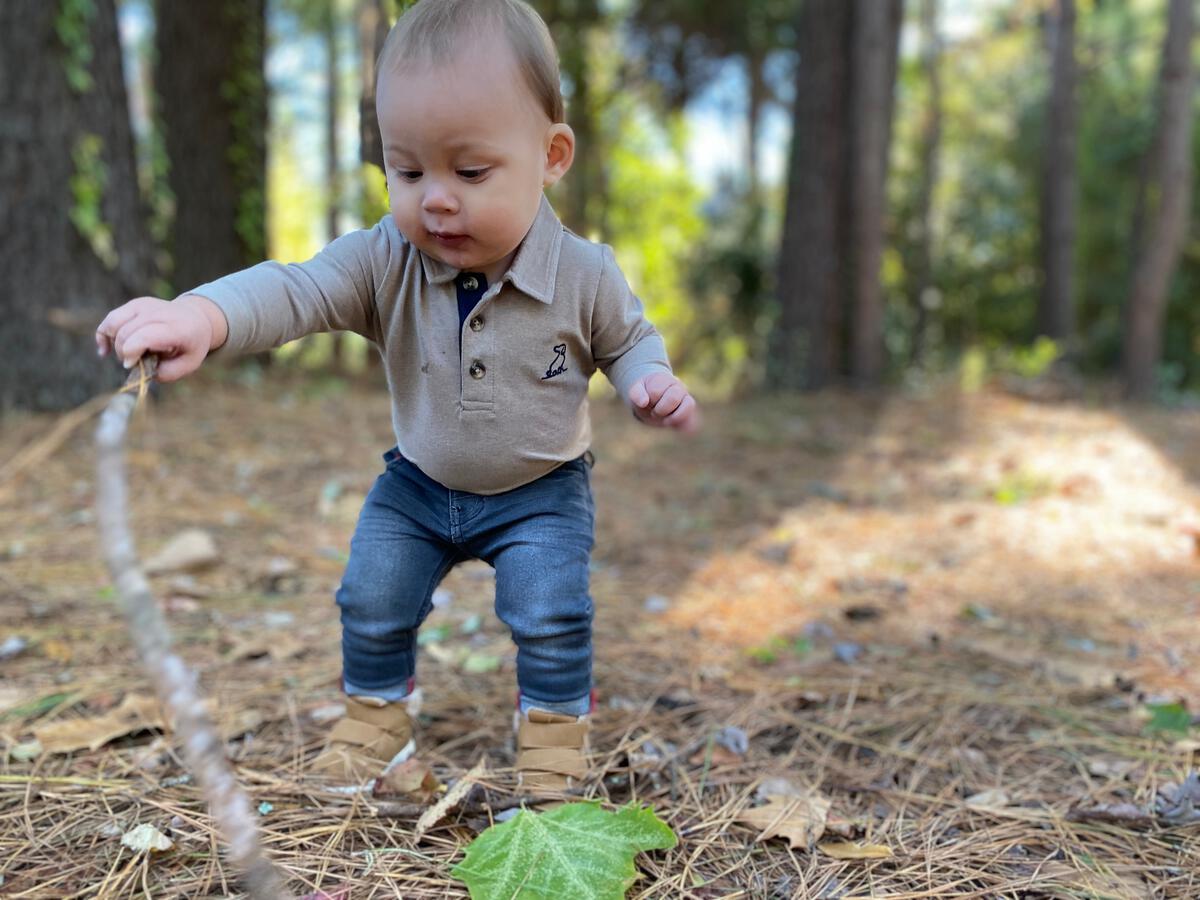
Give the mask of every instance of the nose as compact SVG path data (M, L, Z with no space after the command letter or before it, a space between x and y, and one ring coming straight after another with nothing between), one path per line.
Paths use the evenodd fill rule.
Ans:
M422 208L427 212L452 213L456 212L458 208L457 198L443 181L430 179L423 197Z

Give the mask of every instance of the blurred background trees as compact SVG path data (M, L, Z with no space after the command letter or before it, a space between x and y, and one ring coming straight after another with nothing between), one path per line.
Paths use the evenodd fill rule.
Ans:
M593 0L534 0L559 44L569 120L579 137L578 162L550 197L568 227L612 246L667 337L678 369L711 393L900 384L967 369L1035 374L1054 364L1136 397L1174 401L1200 390L1200 253L1192 220L1194 10L1190 0ZM264 257L304 259L339 231L374 223L386 211L372 98L374 54L403 4L390 0L224 0L216 5L143 0L13 0L0 10L0 183L6 227L0 232L0 329L8 352L0 363L0 407L59 408L79 402L106 382L87 333L104 310L142 293L171 294ZM361 372L372 354L360 339L321 337L278 352L289 363Z

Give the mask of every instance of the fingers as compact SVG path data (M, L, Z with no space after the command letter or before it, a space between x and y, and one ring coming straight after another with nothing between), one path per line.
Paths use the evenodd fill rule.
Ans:
M165 323L135 321L124 326L118 333L115 343L116 349L126 368L132 367L147 351L151 350L163 356L174 357L186 348L181 347L171 328Z
M694 433L699 426L698 406L685 385L672 375L665 373L655 373L637 382L629 391L629 397L634 406L634 414L641 421L650 425L673 428L685 433Z
M675 381L662 392L654 406L653 412L656 417L664 418L674 412L688 395L686 388L680 382Z
M648 379L640 379L630 388L628 396L630 401L636 409L644 409L649 406L651 402L651 398L646 388L645 383Z
M663 419L663 425L677 429L686 434L692 434L698 431L700 423L700 415L694 399L689 393L673 412Z
M110 311L97 327L95 335L98 354L102 356L106 355L114 349L114 342L118 331L136 317L145 306L139 301L150 298L139 298Z
M131 357L123 352L123 346L129 335L142 326L157 320L162 311L168 304L162 300L150 297L141 297L130 301L109 312L97 328L95 335L98 355L104 356L113 350L126 363L126 367L131 366L141 355Z
M185 353L178 356L167 358L161 358L155 376L158 381L165 383L180 380L198 368L201 361L197 354Z

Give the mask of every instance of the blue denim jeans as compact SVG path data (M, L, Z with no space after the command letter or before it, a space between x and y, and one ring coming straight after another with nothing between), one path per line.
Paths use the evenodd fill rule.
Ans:
M522 710L534 707L579 715L589 711L592 674L591 624L594 610L588 587L589 559L594 537L594 507L590 484L588 455L566 463L530 484L496 495L481 495L449 489L432 479L394 449L383 455L387 466L368 493L353 536L348 564L336 598L341 611L344 689L349 694L401 699L412 690L416 664L416 632L430 611L434 589L456 562L474 558L484 560L496 570L495 613L509 628L517 648L517 677Z

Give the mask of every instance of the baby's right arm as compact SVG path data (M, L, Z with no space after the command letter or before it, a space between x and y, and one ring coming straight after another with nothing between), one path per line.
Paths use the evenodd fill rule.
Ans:
M157 378L164 382L176 381L196 370L208 354L226 342L228 327L224 314L217 305L205 297L186 293L172 302L150 297L141 297L130 301L110 312L97 328L95 336L98 354L103 357L112 349L128 369L146 352L160 356Z

